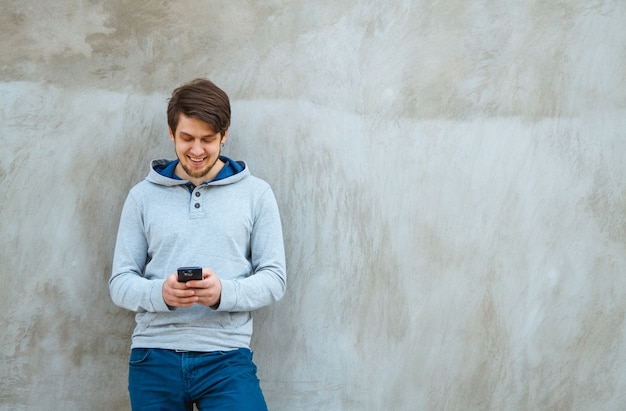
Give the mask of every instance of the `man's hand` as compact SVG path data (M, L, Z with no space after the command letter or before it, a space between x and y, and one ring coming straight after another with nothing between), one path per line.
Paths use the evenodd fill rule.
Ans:
M219 278L211 268L203 268L203 280L194 280L186 282L178 282L176 274L170 274L167 278L163 286L163 297L165 301L169 306L178 307L189 307L196 303L214 308L218 308L221 297L221 282Z

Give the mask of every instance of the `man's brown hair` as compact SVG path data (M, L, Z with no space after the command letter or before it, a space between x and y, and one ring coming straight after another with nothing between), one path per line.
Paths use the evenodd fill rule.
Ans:
M225 132L230 126L230 120L231 112L229 99L227 94L212 82L206 79L199 78L179 87L174 90L168 104L167 112L168 124L173 134L175 134L180 114L206 122L212 128L214 132L218 132L223 136Z

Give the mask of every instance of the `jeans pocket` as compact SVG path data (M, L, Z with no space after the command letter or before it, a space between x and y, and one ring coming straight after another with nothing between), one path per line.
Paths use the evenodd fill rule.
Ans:
M130 358L129 363L131 365L138 365L144 362L148 359L151 350L146 348L136 348L131 350Z

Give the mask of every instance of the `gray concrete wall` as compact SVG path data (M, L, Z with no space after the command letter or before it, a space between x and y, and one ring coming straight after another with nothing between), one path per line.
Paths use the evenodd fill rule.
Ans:
M1 274L0 410L126 410L127 355L133 316L110 303L107 285L120 208L128 189L145 175L150 158L174 156L166 131L165 105L172 88L197 76L207 76L223 87L233 99L233 124L225 153L248 161L253 171L273 184L283 216L290 278L288 293L279 304L256 313L255 356L268 403L275 410L619 410L626 402L626 7L623 0L517 1L229 1L129 2L2 0L0 4L0 265Z

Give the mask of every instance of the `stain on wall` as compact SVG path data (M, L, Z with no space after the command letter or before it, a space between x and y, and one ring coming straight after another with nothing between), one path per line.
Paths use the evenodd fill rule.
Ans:
M283 217L289 275L287 295L277 304L255 313L254 351L262 384L271 410L545 409L614 410L626 402L625 294L626 250L626 66L626 4L616 0L553 3L488 1L388 2L237 1L121 2L30 1L0 3L0 256L3 284L0 291L3 330L0 347L0 409L32 409L44 402L60 409L127 410L127 359L134 316L112 305L107 286L119 214L128 189L146 175L150 158L174 156L167 134L165 110L170 90L193 77L208 76L231 94L233 119L225 154L248 162L253 173L272 183Z

